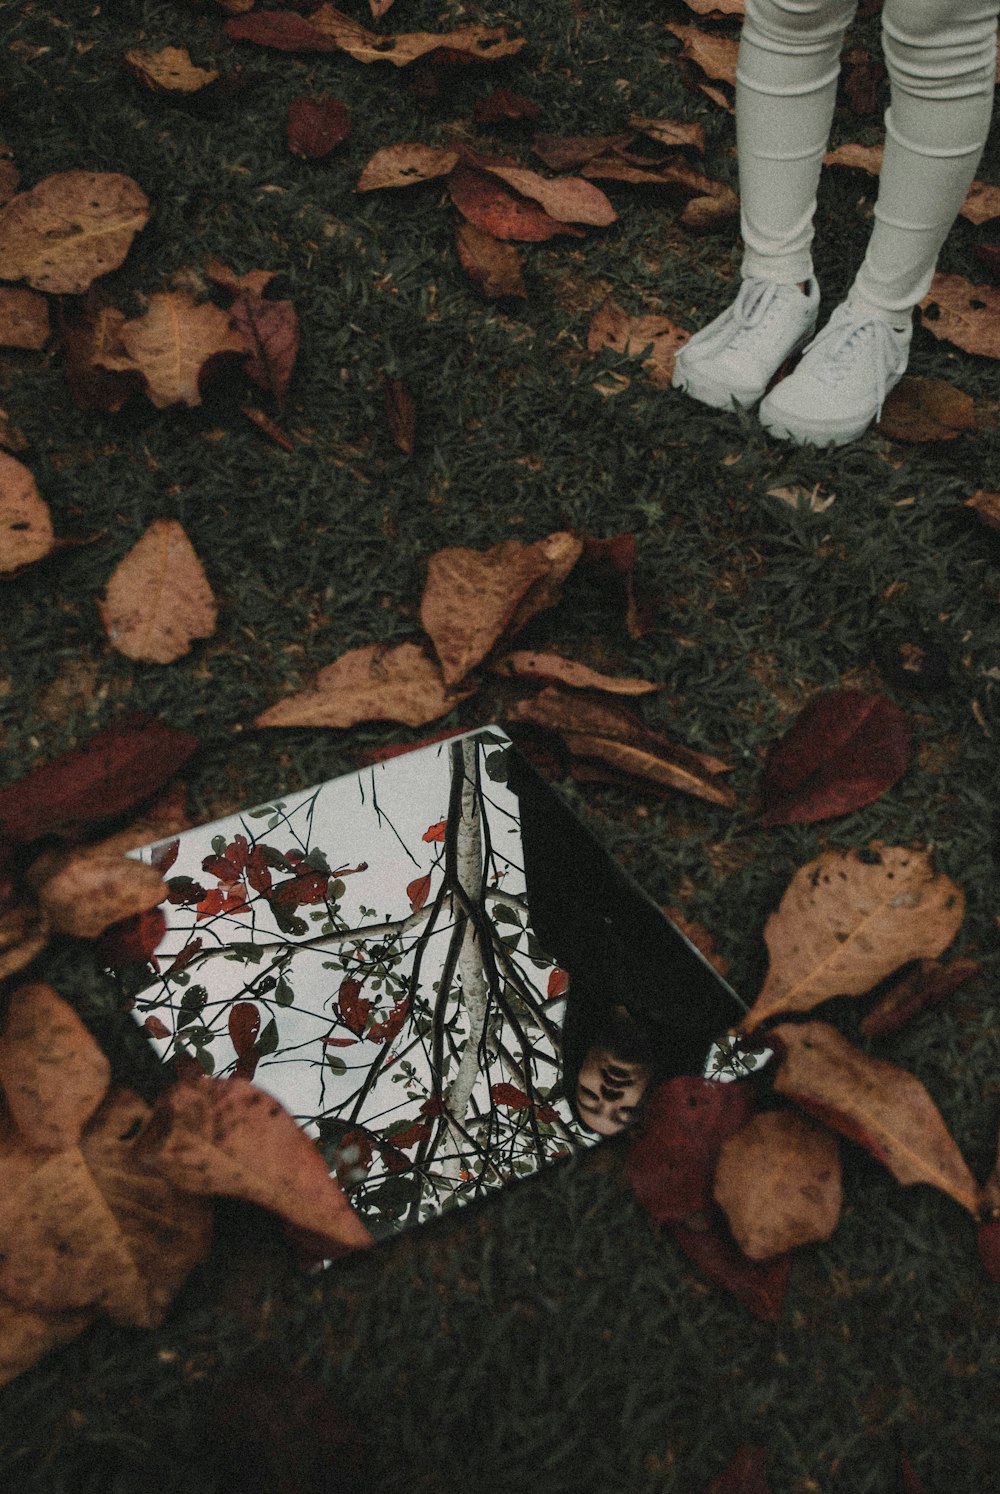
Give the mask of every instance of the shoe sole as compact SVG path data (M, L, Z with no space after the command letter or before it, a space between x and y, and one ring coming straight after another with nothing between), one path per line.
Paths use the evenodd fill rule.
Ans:
M831 422L820 422L807 426L767 410L765 400L758 412L759 422L764 430L775 439L790 441L800 445L826 446L832 444L838 446L848 444L862 436L874 422L874 415L859 425L856 421L849 425L837 425Z

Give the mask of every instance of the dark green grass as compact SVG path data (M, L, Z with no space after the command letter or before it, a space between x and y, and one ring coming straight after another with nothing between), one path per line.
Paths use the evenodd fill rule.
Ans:
M155 211L107 293L128 312L218 255L240 271L273 267L302 320L302 348L282 422L297 444L290 455L262 441L238 413L252 391L237 377L219 380L198 409L158 411L138 400L115 416L74 409L58 351L0 358L0 402L32 441L27 456L62 536L92 539L7 584L2 627L3 782L137 709L198 733L205 745L189 772L191 812L203 818L349 769L363 747L420 735L380 723L342 733L253 731L253 717L350 646L415 637L426 557L442 546L536 538L556 528L638 535L637 588L650 607L652 630L631 642L616 608L587 578L570 578L561 607L531 623L522 640L665 682L646 719L678 739L731 760L738 810L590 785L567 792L656 899L683 907L712 931L739 990L751 998L766 965L760 931L795 868L823 848L882 841L927 846L966 890L969 911L956 948L981 960L984 972L947 1007L876 1050L924 1079L980 1178L993 1161L999 1106L995 923L1000 544L961 504L976 489L998 487L1000 427L938 445L906 446L873 434L832 454L772 443L757 426L652 388L636 361L585 352L590 312L609 293L629 312L659 311L694 329L729 300L740 254L730 235L685 235L673 197L610 187L620 220L608 230L526 247L527 301L500 308L480 301L455 260L453 212L440 185L358 196L353 185L375 149L408 139L443 144L453 129L527 161L532 126L476 129L471 106L498 82L535 99L546 133L614 133L631 113L699 118L707 129L706 170L735 185L732 119L693 89L664 21L691 19L679 0L460 7L397 0L384 29L433 29L477 17L523 30L526 48L502 68L464 70L435 101L419 103L402 72L334 56L286 56L227 42L215 5L69 2L0 8L6 138L27 186L66 168L126 171L144 187ZM830 1243L799 1254L782 1323L763 1326L697 1276L629 1201L615 1167L569 1166L482 1213L388 1247L323 1280L297 1276L278 1242L238 1213L160 1331L148 1334L101 1325L8 1388L0 1399L0 1483L8 1490L223 1493L228 1397L258 1360L314 1377L360 1425L378 1489L491 1491L532 1486L606 1494L701 1490L748 1437L768 1445L774 1494L881 1494L894 1489L899 1448L906 1448L929 1489L979 1494L995 1477L998 1290L975 1265L972 1225L948 1199L899 1185L846 1146L846 1214ZM910 772L876 804L826 825L761 831L755 817L766 750L813 691L845 684L889 694L910 712L917 751ZM154 517L182 520L221 602L218 633L169 668L134 664L108 650L95 603L114 566ZM864 250L874 183L856 172L828 172L822 183L815 258L828 305L845 291ZM247 70L242 92L179 104L147 94L119 71L124 48L184 42L197 62ZM147 1088L155 1076L136 1035L78 949L65 948L41 965L113 1050L118 1077ZM901 627L931 635L948 658L948 688L924 698L891 689L873 664L872 642ZM285 150L282 121L291 97L331 91L351 108L354 133L326 162L300 163ZM910 370L995 400L997 363L965 356L918 328ZM384 427L385 377L403 378L419 402L417 451L403 457ZM959 221L944 250L941 268L982 279L972 247L991 232ZM768 489L818 486L836 501L821 515L791 509ZM440 726L491 720L504 703L486 687ZM833 140L879 139L879 119L839 110ZM1000 180L996 126L979 175ZM610 398L593 386L609 370L628 381Z

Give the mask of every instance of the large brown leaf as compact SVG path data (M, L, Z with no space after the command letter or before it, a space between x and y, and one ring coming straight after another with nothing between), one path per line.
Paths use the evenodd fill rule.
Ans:
M110 1081L110 1065L76 1013L48 986L38 983L21 986L11 994L4 1031L0 1037L0 1082L13 1123L29 1146L45 1150L58 1150L78 1144L82 1132L103 1099Z
M771 961L765 983L742 1027L750 1033L775 1014L809 1010L830 997L863 994L903 964L915 959L936 957L953 941L964 916L964 892L950 877L934 874L929 854L900 847L875 847L869 853L826 851L796 872L777 910L769 917L763 933Z
M154 52L140 48L130 48L124 55L124 66L134 79L154 93L188 95L198 92L218 79L220 73L215 69L198 67L193 62L186 47L166 46Z
M155 867L119 854L109 854L98 846L67 852L46 852L32 864L28 876L44 915L53 930L75 937L96 938L111 924L154 907L167 896L167 888Z
M980 966L975 960L963 958L944 965L935 960L922 960L895 984L859 1024L859 1033L868 1038L883 1038L895 1036L920 1014L943 1003L963 984L978 973Z
M4 980L24 969L46 945L48 934L48 923L35 902L24 898L0 910L0 980Z
M315 726L346 727L361 721L389 720L417 727L448 712L471 692L447 689L436 664L418 644L406 643L392 647L372 645L350 651L319 672L312 687L281 700L257 717L254 724L263 727Z
M0 576L9 576L47 556L56 544L48 508L38 491L33 475L25 465L6 453L0 451Z
M739 43L736 38L702 31L694 25L684 25L667 22L664 27L682 42L682 54L684 58L693 62L709 78L736 84L736 66Z
M523 37L509 37L504 27L489 27L474 22L442 33L417 32L391 36L375 34L329 4L324 4L307 18L310 26L332 39L355 60L367 63L388 61L399 68L444 48L450 52L459 53L470 61L490 62L516 54L526 44Z
M682 1221L707 1210L711 1206L713 1176L720 1148L727 1138L744 1127L752 1114L754 1101L753 1091L745 1081L724 1082L685 1075L660 1083L647 1101L635 1128L630 1134L624 1174L640 1206L657 1222Z
M190 406L201 404L200 381L210 361L224 354L244 354L250 350L244 336L232 325L228 314L210 302L198 303L189 292L180 290L152 294L146 314L124 323L117 329L121 352L108 351L95 357L94 362L111 371L139 373L144 380L147 396L158 409L178 403Z
M967 352L994 359L1000 358L1000 288L974 284L961 276L939 273L934 276L929 293L920 304L921 324L937 338L948 341Z
M247 374L266 392L272 395L279 409L283 408L299 348L299 323L294 304L289 300L269 301L249 290L243 290L230 306L230 316L250 352L246 365Z
M0 280L25 280L35 289L60 294L83 293L96 278L118 268L125 259L135 234L146 224L149 214L149 201L135 180L116 173L100 173L71 170L49 176L30 191L14 196L0 211Z
M840 1213L842 1194L838 1142L827 1129L793 1111L769 1111L753 1116L745 1126L722 1142L715 1171L713 1195L725 1214L736 1243L751 1260L765 1260L796 1247L829 1238L836 1227Z
M669 387L672 378L676 353L689 339L690 335L665 316L654 314L630 316L612 299L607 299L592 317L587 336L587 348L592 353L607 347L626 356L639 356L647 346L652 349L643 362L651 383L658 387Z
M477 228L465 219L459 219L456 225L456 247L462 268L484 296L491 300L509 297L526 299L527 293L522 276L523 254L512 244L499 240Z
M330 52L339 50L339 44L333 36L326 34L310 24L306 18L293 12L274 10L263 10L252 14L234 16L225 22L222 30L232 39L242 40L288 52Z
M331 1256L371 1244L370 1233L349 1205L316 1146L277 1102L241 1078L183 1082L166 1091L157 1104L155 1123L146 1140L145 1159L161 1173L189 1192L231 1196L251 1201L281 1216L294 1226L324 1240Z
M498 660L493 666L493 672L500 675L533 680L545 684L563 684L572 689L598 690L608 693L629 696L637 696L655 692L663 688L661 684L649 680L607 675L577 661L567 659L555 653L539 653L531 651L515 651Z
M50 1350L70 1342L84 1331L92 1321L93 1313L46 1313L18 1307L0 1295L0 1385L6 1384L33 1366Z
M74 403L81 409L95 409L111 413L120 411L132 394L143 390L144 382L138 371L114 372L104 366L104 359L127 357L118 336L127 319L117 308L104 305L97 293L92 290L81 305L69 309L65 301L60 302L58 318L59 333L66 358L67 375Z
M28 289L16 287L0 287L0 346L39 350L44 347L51 334L47 301L42 295Z
M887 397L876 427L879 433L895 440L918 442L956 439L960 434L977 429L976 403L971 396L945 381L906 375Z
M724 762L675 743L643 724L633 712L595 697L568 693L549 685L533 698L516 703L507 714L511 721L528 723L558 734L573 757L599 761L627 777L688 793L724 807L735 806L734 791L717 781L718 775L730 770Z
M824 164L862 170L873 176L880 175L884 151L882 145L864 145L852 143L846 143L824 155ZM976 178L972 183L959 214L978 226L1000 216L1000 187Z
M560 234L582 236L583 230L570 223L552 218L539 203L512 190L492 174L477 167L460 162L450 173L447 179L449 195L461 214L478 229L499 239L532 242L544 241Z
M497 177L516 192L539 203L550 217L558 221L595 226L606 226L617 220L617 214L606 195L582 177L545 178L540 173L524 167L488 164L484 158L477 156L471 164Z
M888 1062L868 1056L827 1023L780 1024L771 1033L781 1056L774 1083L776 1089L821 1121L867 1149L903 1184L924 1183L937 1187L975 1216L979 1205L978 1186L927 1090L916 1077Z
M413 185L448 175L459 162L460 157L458 151L414 143L403 143L379 149L366 163L355 189L360 192Z
M98 605L111 646L129 658L158 663L170 663L188 652L194 639L211 636L215 629L217 616L215 600L200 561L181 525L176 520L156 519L117 566L108 583L105 600Z

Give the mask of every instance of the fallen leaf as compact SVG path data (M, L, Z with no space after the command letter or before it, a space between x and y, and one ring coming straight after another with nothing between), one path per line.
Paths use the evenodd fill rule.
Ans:
M636 542L634 533L621 533L603 538L585 536L582 563L604 586L618 592L624 604L626 633L635 640L645 635L649 626L642 609L636 602L634 591L634 569Z
M683 0L688 8L705 18L714 19L718 17L742 17L745 13L745 0Z
M994 279L1000 279L1000 244L985 242L973 245L973 253L977 260L993 275Z
M360 192L413 185L448 175L460 160L458 151L410 143L386 147L376 152L365 165L355 189Z
M356 60L362 62L389 62L399 68L442 48L473 61L490 62L514 55L524 46L524 38L510 38L504 27L489 27L474 22L443 33L413 32L390 36L373 33L329 4L323 4L308 17L311 26L334 39L339 46Z
M946 381L909 376L905 376L887 397L876 427L879 433L892 439L917 442L954 439L964 432L976 430L977 424L976 410L973 398Z
M26 843L53 832L68 832L115 817L155 794L196 751L199 739L144 716L137 715L92 737L89 741L29 773L0 792L0 835L15 843Z
M980 489L975 492L964 502L964 506L972 509L978 519L988 527L1000 530L1000 492L991 492Z
M110 1065L76 1013L51 987L40 983L21 986L10 995L4 1030L0 1038L0 1081L11 1121L29 1146L51 1151L75 1146L104 1097L110 1082Z
M778 1256L766 1261L753 1261L746 1257L724 1232L725 1227L721 1216L706 1228L694 1229L679 1221L671 1221L666 1227L676 1245L708 1278L720 1286L762 1321L777 1322L781 1316L790 1270L790 1255Z
M683 1221L711 1206L712 1181L719 1150L725 1139L745 1126L753 1111L754 1097L750 1086L741 1080L726 1083L690 1076L681 1076L659 1084L649 1098L633 1131L629 1135L624 1177L640 1205L656 1222Z
M911 729L907 715L889 699L852 690L835 690L816 695L806 704L782 739L770 750L762 785L762 825L809 823L842 815L875 801L904 774L912 757Z
M979 1188L927 1090L916 1077L894 1065L865 1054L829 1024L819 1022L778 1025L768 1035L778 1046L779 1061L774 1088L819 1120L865 1148L903 1184L926 1183L940 1189L975 1216L978 1212Z
M39 293L23 288L0 287L0 346L39 350L44 347L51 334L47 301Z
M793 1111L769 1111L753 1116L742 1128L721 1143L713 1184L714 1198L723 1211L737 1245L751 1260L765 1260L800 1246L830 1238L839 1220L842 1200L841 1172L837 1139L827 1129Z
M717 951L713 937L703 925L691 919L680 909L673 905L662 905L661 910L714 969L725 979L728 975L729 965L727 959Z
M0 1296L0 1386L8 1383L33 1366L51 1349L64 1345L80 1335L94 1319L91 1313L62 1313L40 1312L18 1307Z
M260 432L286 452L292 452L295 448L293 441L264 411L256 407L242 406L241 412Z
M689 340L690 334L662 315L630 316L609 297L591 319L587 336L587 349L593 353L607 347L626 356L638 357L649 345L653 349L643 362L651 383L658 387L668 387L672 378L676 353Z
M960 275L948 275L938 272L934 277L928 294L920 304L921 325L939 339L949 341L966 352L989 358L1000 358L1000 289L989 286L975 285Z
M743 1444L722 1474L706 1489L705 1494L771 1494L765 1471L766 1457L763 1447L751 1444ZM700 3L716 4L716 0L685 0L693 8L700 8ZM742 11L743 0L720 0L723 5L739 5Z
M522 275L523 255L513 244L499 240L475 227L472 223L460 218L456 224L456 246L460 263L467 274L483 295L490 299L499 299L505 297L528 298Z
M581 695L571 696L549 685L533 698L516 703L507 714L511 721L528 723L557 733L573 756L597 760L634 779L681 791L726 807L735 806L734 791L716 781L718 774L730 771L726 763L673 742L646 726L628 709Z
M496 177L523 197L537 201L553 220L592 226L606 226L617 220L617 214L606 195L581 176L565 176L548 179L530 168L491 163L489 159L465 147L462 152L467 165Z
M347 1201L316 1146L279 1103L240 1077L177 1083L160 1096L142 1147L145 1163L189 1193L233 1196L259 1205L298 1227L324 1239L331 1257L372 1243L370 1234Z
M5 148L0 148L0 205L10 200L16 193L20 180L20 172L14 164Z
M473 116L478 124L497 123L506 120L536 120L541 114L540 107L528 98L501 87L494 89L487 98L476 100L473 105Z
M48 936L48 923L35 903L26 900L22 900L0 910L0 980L4 980L24 969L46 945Z
M415 401L402 381L395 378L386 379L384 400L387 424L397 447L407 455L412 455L414 451L417 426L417 409Z
M217 620L216 603L200 561L181 525L176 520L156 519L116 567L108 583L104 602L97 604L111 645L126 657L147 662L170 663L189 652L192 640L212 636Z
M935 960L924 959L890 989L886 994L859 1023L859 1032L865 1037L871 1039L895 1036L918 1015L943 1003L963 984L980 971L978 962L968 958L956 960L946 966Z
M250 350L246 365L246 372L260 387L273 396L279 409L283 408L299 348L299 325L296 311L292 301L270 301L245 290L235 299L230 308L230 315L245 347Z
M710 101L730 114L735 116L735 106L725 91L712 84L706 83L700 83L697 90L705 95Z
M125 856L108 855L96 847L67 852L46 852L33 863L28 873L28 882L34 889L41 909L53 930L70 936L94 939L113 923L156 906L166 898L168 889L158 870L153 866Z
M972 182L959 214L976 225L980 225L1000 216L1000 186L977 179ZM824 155L824 164L863 170L876 177L880 174L883 156L883 147L879 145L869 146L847 143Z
M849 47L842 58L842 87L850 107L855 114L863 116L873 114L876 110L880 88L885 76L885 70L881 63L875 60L864 46Z
M880 145L864 145L853 143L846 143L833 150L826 153L822 159L825 166L841 166L852 169L862 170L873 176L878 176L881 170L884 148Z
M29 443L23 432L19 427L14 424L6 410L0 409L0 447L11 452L21 452L28 449Z
M118 268L125 259L135 234L148 222L150 204L138 184L129 177L115 173L98 173L72 170L50 175L30 191L14 196L0 211L0 280L25 280L35 289L57 294L83 293L96 278Z
M74 403L83 410L94 409L109 413L119 412L134 392L141 392L145 382L137 371L113 372L103 366L103 359L126 357L119 339L120 331L127 321L123 313L102 303L93 290L85 299L82 306L68 310L65 298L60 301L58 314L59 334L66 357L67 374Z
M132 915L109 926L99 938L96 949L97 957L102 965L113 970L130 963L151 961L166 932L166 919L159 906Z
M312 726L347 727L360 721L389 720L416 727L447 713L471 692L446 689L437 665L418 644L406 643L392 647L373 645L351 650L319 673L312 687L278 702L256 718L254 725L262 727Z
M25 465L6 453L0 451L0 576L10 576L46 557L54 549L55 541L48 507L40 496L33 475Z
M740 214L739 199L734 191L722 184L716 184L716 189L709 195L695 197L688 201L680 216L681 225L693 231L712 232L727 228Z
M452 201L465 218L481 231L499 239L530 242L546 240L560 234L583 236L583 230L569 223L554 219L536 202L510 190L493 175L460 162L447 176L447 185Z
M630 126L642 132L661 145L673 150L687 148L702 152L705 144L704 128L699 122L666 118L654 118L632 115L628 118ZM743 0L735 0L741 7Z
M538 653L530 651L517 651L500 658L492 667L492 672L501 676L531 679L548 684L557 683L576 689L600 690L607 693L635 696L656 692L664 687L648 680L607 675L578 662L553 653Z
M199 91L218 79L219 70L202 68L193 64L190 54L185 47L166 46L154 52L139 48L129 49L124 55L124 66L131 76L148 89L156 93L189 95Z
M535 136L532 142L532 151L547 165L554 170L569 170L579 168L599 157L609 156L613 151L626 149L634 140L634 133L609 136L573 136L540 134Z
M262 296L264 291L279 272L266 270L250 271L240 276L217 257L211 256L203 263L202 272L206 280L235 296L245 291L257 296Z
M301 96L294 99L289 104L286 117L286 138L291 153L304 159L318 159L324 157L349 136L352 123L350 113L341 101L326 95L317 97Z
M148 310L140 317L123 323L117 331L122 353L106 353L93 359L103 367L118 372L138 372L144 380L146 393L157 409L180 403L191 407L201 403L200 382L212 360L224 354L246 354L249 346L241 333L231 325L229 314L210 302L198 303L188 291L157 292L150 296Z
M739 43L737 39L727 36L706 33L693 26L667 22L665 28L682 42L682 57L692 62L709 78L735 85L737 58Z
M251 14L234 17L224 23L223 30L228 37L288 52L329 52L339 50L339 44L334 38L313 26L303 16L287 11L261 11Z

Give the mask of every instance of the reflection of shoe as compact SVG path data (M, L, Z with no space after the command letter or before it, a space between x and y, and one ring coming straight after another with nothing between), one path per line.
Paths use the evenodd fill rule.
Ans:
M708 405L723 409L752 405L763 395L768 383L788 355L799 348L812 335L819 311L819 290L815 277L809 280L804 294L796 284L784 284L756 278L745 279L734 303L682 346L676 355L672 386Z
M825 328L809 343L798 366L770 392L759 408L760 422L771 435L803 444L845 444L857 438L879 416L887 395L898 382L907 366L913 327L898 331L884 320L843 303L834 310Z

